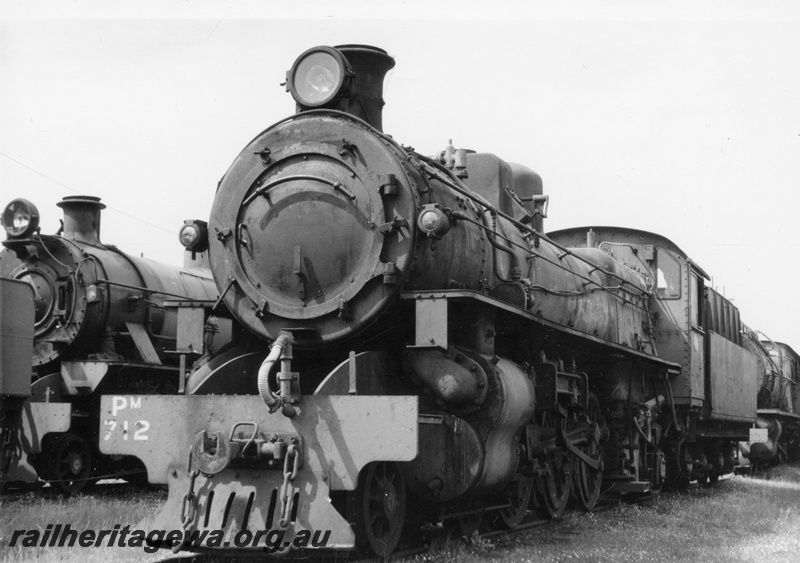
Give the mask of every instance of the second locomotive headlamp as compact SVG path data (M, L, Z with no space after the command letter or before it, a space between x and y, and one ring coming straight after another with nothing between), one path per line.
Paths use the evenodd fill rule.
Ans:
M9 238L27 238L36 231L39 225L39 212L35 205L26 199L19 198L12 201L5 207L2 216L2 224Z
M179 240L186 250L195 253L201 253L208 249L208 237L207 222L199 220L186 220L181 228L179 232Z

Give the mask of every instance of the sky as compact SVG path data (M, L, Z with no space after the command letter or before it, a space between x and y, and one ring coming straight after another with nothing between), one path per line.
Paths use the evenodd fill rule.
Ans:
M533 2L421 1L369 2L149 2L127 3L85 1L28 3L0 0L0 205L21 196L38 205L44 234L56 232L62 211L55 205L64 195L99 195L105 204L101 240L127 252L180 265L183 255L176 234L184 219L207 219L217 183L242 148L265 127L294 112L294 101L281 85L295 57L311 46L357 43L381 46L397 60L385 83L384 131L426 155L439 152L452 138L454 146L492 153L540 172L550 201L546 230L593 225L615 225L653 231L672 240L713 277L713 285L738 305L744 323L800 350L800 300L787 290L798 276L800 145L800 4L793 2Z

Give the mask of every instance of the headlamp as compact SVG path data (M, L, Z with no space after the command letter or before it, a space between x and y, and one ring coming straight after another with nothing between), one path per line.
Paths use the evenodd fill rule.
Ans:
M186 250L194 253L203 252L208 249L207 222L199 220L186 220L181 228L179 232L179 240Z
M11 201L5 208L2 215L2 224L9 238L26 238L33 234L37 229L39 225L39 212L35 205L28 200L19 198Z
M301 55L295 62L287 75L287 88L291 93L296 102L301 106L312 108L323 106L335 100L344 89L352 74L350 66L343 54L335 48L323 46L310 49Z

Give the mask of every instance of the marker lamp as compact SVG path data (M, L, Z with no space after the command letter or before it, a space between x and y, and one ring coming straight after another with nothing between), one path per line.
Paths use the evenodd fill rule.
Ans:
M419 229L429 237L439 238L448 232L451 226L448 216L434 204L425 204L418 217L417 222Z

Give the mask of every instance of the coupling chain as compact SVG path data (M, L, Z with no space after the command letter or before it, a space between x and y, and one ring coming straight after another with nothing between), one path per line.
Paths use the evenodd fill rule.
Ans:
M185 543L186 531L194 521L197 513L197 498L194 492L194 487L196 479L201 471L197 469L192 470L192 447L190 447L187 465L187 474L189 477L189 484L187 493L183 497L180 520L181 520L182 535L180 542L172 548L172 552L176 553L182 549Z
M0 428L0 434L2 434L2 444L0 444L0 450L2 462L0 466L0 475L6 475L13 461L21 459L22 448L15 439L18 434L16 421L15 419L10 426ZM12 411L11 416L16 419L16 415Z
M281 508L281 517L278 524L281 529L287 529L290 523L292 513L294 506L294 498L296 490L294 483L300 464L300 453L295 443L288 446L286 455L284 461L284 468L283 473L284 477L280 492Z

